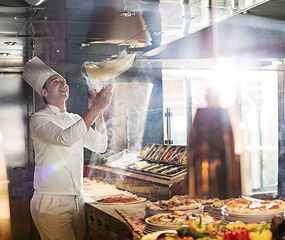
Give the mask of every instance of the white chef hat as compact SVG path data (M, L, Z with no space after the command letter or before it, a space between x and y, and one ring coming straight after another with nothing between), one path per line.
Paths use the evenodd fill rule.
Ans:
M29 60L26 64L24 68L23 78L36 92L40 94L40 92L43 86L50 76L51 76L58 73L53 70L36 56L35 57Z

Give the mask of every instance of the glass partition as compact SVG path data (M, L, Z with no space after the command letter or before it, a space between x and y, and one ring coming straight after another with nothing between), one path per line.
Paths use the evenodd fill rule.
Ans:
M243 188L242 192L245 194L256 192L272 191L276 193L278 177L278 75L276 71L241 71L235 72L234 70L226 71L226 68L221 71L201 70L184 71L180 70L167 69L162 71L163 91L163 102L164 108L170 107L172 115L171 118L171 134L174 144L187 144L187 135L190 130L197 108L202 108L207 106L206 100L208 91L215 92L219 97L220 106L227 108L230 115L235 138L235 150L237 155L240 155L241 160L241 164ZM164 132L166 132L166 124L164 124Z

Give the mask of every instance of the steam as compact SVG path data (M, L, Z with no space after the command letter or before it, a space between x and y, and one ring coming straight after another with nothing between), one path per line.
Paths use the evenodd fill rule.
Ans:
M114 90L112 101L110 105L105 109L104 116L108 137L108 149L106 153L111 155L126 149L133 153L141 151L147 112L150 98L152 92L153 84L144 82L119 82L126 80L123 78L113 78L105 80L100 80L89 77L85 71L85 68L83 67L82 75L86 80L89 90L96 89L97 93L104 87L109 84L113 84ZM102 159L98 153L93 153L90 157L92 159L90 164L99 164L100 158ZM106 173L104 181L110 182L112 179L111 173ZM122 52L119 57L124 57L127 52ZM124 176L122 174L120 180L123 180ZM83 65L88 64L86 61Z
M131 152L139 152L141 149L143 138L144 133L144 129L149 102L153 86L153 83L137 82L122 82L116 84L112 102L109 109L108 109L112 114L107 125L107 129L110 133L109 138L109 149L116 151L122 149L127 149Z
M108 136L108 148L107 153L111 155L119 152L123 150L128 149L131 154L137 153L137 156L141 150L148 107L153 85L152 83L138 82L120 82L115 84L114 92L111 104L107 108L104 113L104 117ZM91 159L94 159L89 164L98 164L102 158L100 154L92 153ZM105 178L101 181L112 182L112 174L107 172ZM116 177L116 181L122 181L125 175L121 175L120 178ZM125 154L121 154L123 159ZM92 178L92 175L87 176Z

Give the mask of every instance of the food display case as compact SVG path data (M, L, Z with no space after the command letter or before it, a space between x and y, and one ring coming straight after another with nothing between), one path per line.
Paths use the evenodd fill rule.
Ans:
M140 153L133 153L126 150L112 154L108 153L99 156L100 160L100 165L87 165L87 175L89 178L110 183L124 190L127 190L152 199L167 199L175 194L186 194L188 190L187 183L186 152L186 146L154 144L147 144Z
M128 171L138 172L146 175L155 176L159 178L170 179L180 175L186 171L185 167L182 162L186 163L186 146L178 146L154 144L148 144L142 151L139 156L140 160L134 163L127 166Z

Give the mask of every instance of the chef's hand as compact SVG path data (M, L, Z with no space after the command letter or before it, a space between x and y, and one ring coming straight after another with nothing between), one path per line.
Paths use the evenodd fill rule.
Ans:
M91 96L91 98L88 102L89 110L83 118L84 121L86 125L87 129L89 129L96 120L96 129L100 131L100 132L104 132L105 128L104 125L104 120L103 115L105 107L107 107L110 103L112 98L113 90L113 86L111 85L107 85L109 86L104 87L98 94L96 90L94 90L90 92Z
M91 94L94 94L95 96L93 100L92 98L92 106L97 108L101 110L102 110L110 104L112 98L113 92L113 86L110 84L105 87L98 93L95 92L96 90Z
M98 93L99 92L95 89L91 89L93 90L89 90L88 93L88 109L89 109L93 106L95 101L94 101L96 96Z
M95 121L95 126L96 130L100 132L100 133L104 133L106 128L105 125L104 117L103 116L104 110L102 110L98 115L98 116Z

